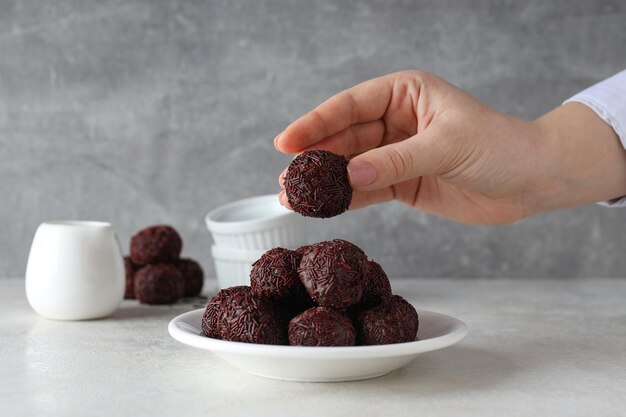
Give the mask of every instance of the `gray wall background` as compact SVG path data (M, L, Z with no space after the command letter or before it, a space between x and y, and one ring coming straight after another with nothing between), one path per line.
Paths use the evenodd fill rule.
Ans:
M215 275L209 252L211 241L202 219L207 211L222 204L246 196L277 192L277 175L291 159L274 151L272 138L294 119L338 91L375 76L402 69L419 68L439 74L498 109L526 118L536 118L579 90L626 67L626 4L622 1L344 1L168 1L0 0L0 276L23 276L33 232L41 221L52 219L95 219L112 221L125 247L132 233L145 225L166 222L179 229L185 241L184 253L200 260L209 276ZM625 212L590 206L542 215L507 226L481 227L456 224L391 203L358 211L321 223L313 238L344 237L360 245L393 276L446 277L535 277L624 276L626 268Z

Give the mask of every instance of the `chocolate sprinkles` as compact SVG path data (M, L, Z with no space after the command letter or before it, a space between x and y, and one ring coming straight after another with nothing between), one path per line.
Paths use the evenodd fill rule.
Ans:
M361 312L357 317L355 321L358 333L360 343L364 345L377 345L398 343L415 341L419 324L418 315L414 307L400 296L394 295L387 301L371 309Z
M351 321L342 313L336 310L323 307L313 307L295 317L290 321L288 331L289 342L291 345L312 346L351 346L355 344L356 338L356 331Z
M347 169L348 161L345 157L328 151L318 150L304 152L296 157L288 167L284 181L285 190L289 203L294 211L308 217L328 218L336 216L346 211L351 203L352 195L352 189L349 183Z
M240 290L231 293L220 302L217 320L217 328L220 338L225 340L250 343L280 345L287 344L287 336L285 318L277 306L268 298L255 296L251 291L250 287L245 287Z
M415 308L400 296L392 295L390 283L382 267L377 263L368 259L363 251L355 245L345 240L335 239L301 247L294 251L283 248L275 248L263 254L253 265L251 276L251 286L239 286L222 289L207 304L202 321L202 330L207 337L239 342L265 344L288 344L302 346L338 346L371 345L410 342L415 340L419 324L418 316Z
M313 300L319 305L341 309L349 307L359 302L363 292L364 284L364 265L367 259L362 250L352 243L340 239L336 239L310 246L304 254L298 271L300 279Z
M278 247L265 252L252 266L250 277L252 291L255 295L268 297L278 302L285 301L291 297L303 294L305 291L299 279L297 271L302 255L298 252Z

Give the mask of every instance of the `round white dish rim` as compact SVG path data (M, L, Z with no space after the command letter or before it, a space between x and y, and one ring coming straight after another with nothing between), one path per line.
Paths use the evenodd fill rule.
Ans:
M205 309L197 309L180 315L171 320L168 326L168 331L172 337L182 343L198 348L213 351L217 353L227 352L273 357L298 358L306 359L377 358L391 357L416 354L441 349L452 345L463 339L468 331L466 324L456 318L443 314L426 310L417 309L420 320L420 329L427 322L436 318L444 321L450 328L441 335L411 342L384 345L364 346L332 347L314 347L258 344L235 342L209 338L201 334L200 324ZM420 333L418 329L418 339Z

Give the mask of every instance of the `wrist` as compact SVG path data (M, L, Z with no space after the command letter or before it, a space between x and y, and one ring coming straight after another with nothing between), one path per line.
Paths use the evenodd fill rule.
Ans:
M626 195L626 153L613 129L588 107L579 103L566 103L533 122L539 135L537 142L538 147L535 177L527 210L529 215L562 208L594 203L619 197Z

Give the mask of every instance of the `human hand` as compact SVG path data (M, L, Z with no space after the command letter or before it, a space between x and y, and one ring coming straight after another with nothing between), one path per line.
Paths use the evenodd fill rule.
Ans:
M567 104L533 123L500 113L481 103L462 90L431 74L418 71L403 71L371 80L339 93L293 123L275 138L275 148L286 153L298 153L312 149L325 149L349 157L348 173L354 191L351 209L396 199L417 209L465 223L488 224L508 223L539 212L600 200L626 194L626 156L611 128L582 104ZM282 204L289 206L283 190L280 196ZM601 138L590 146L589 135Z

